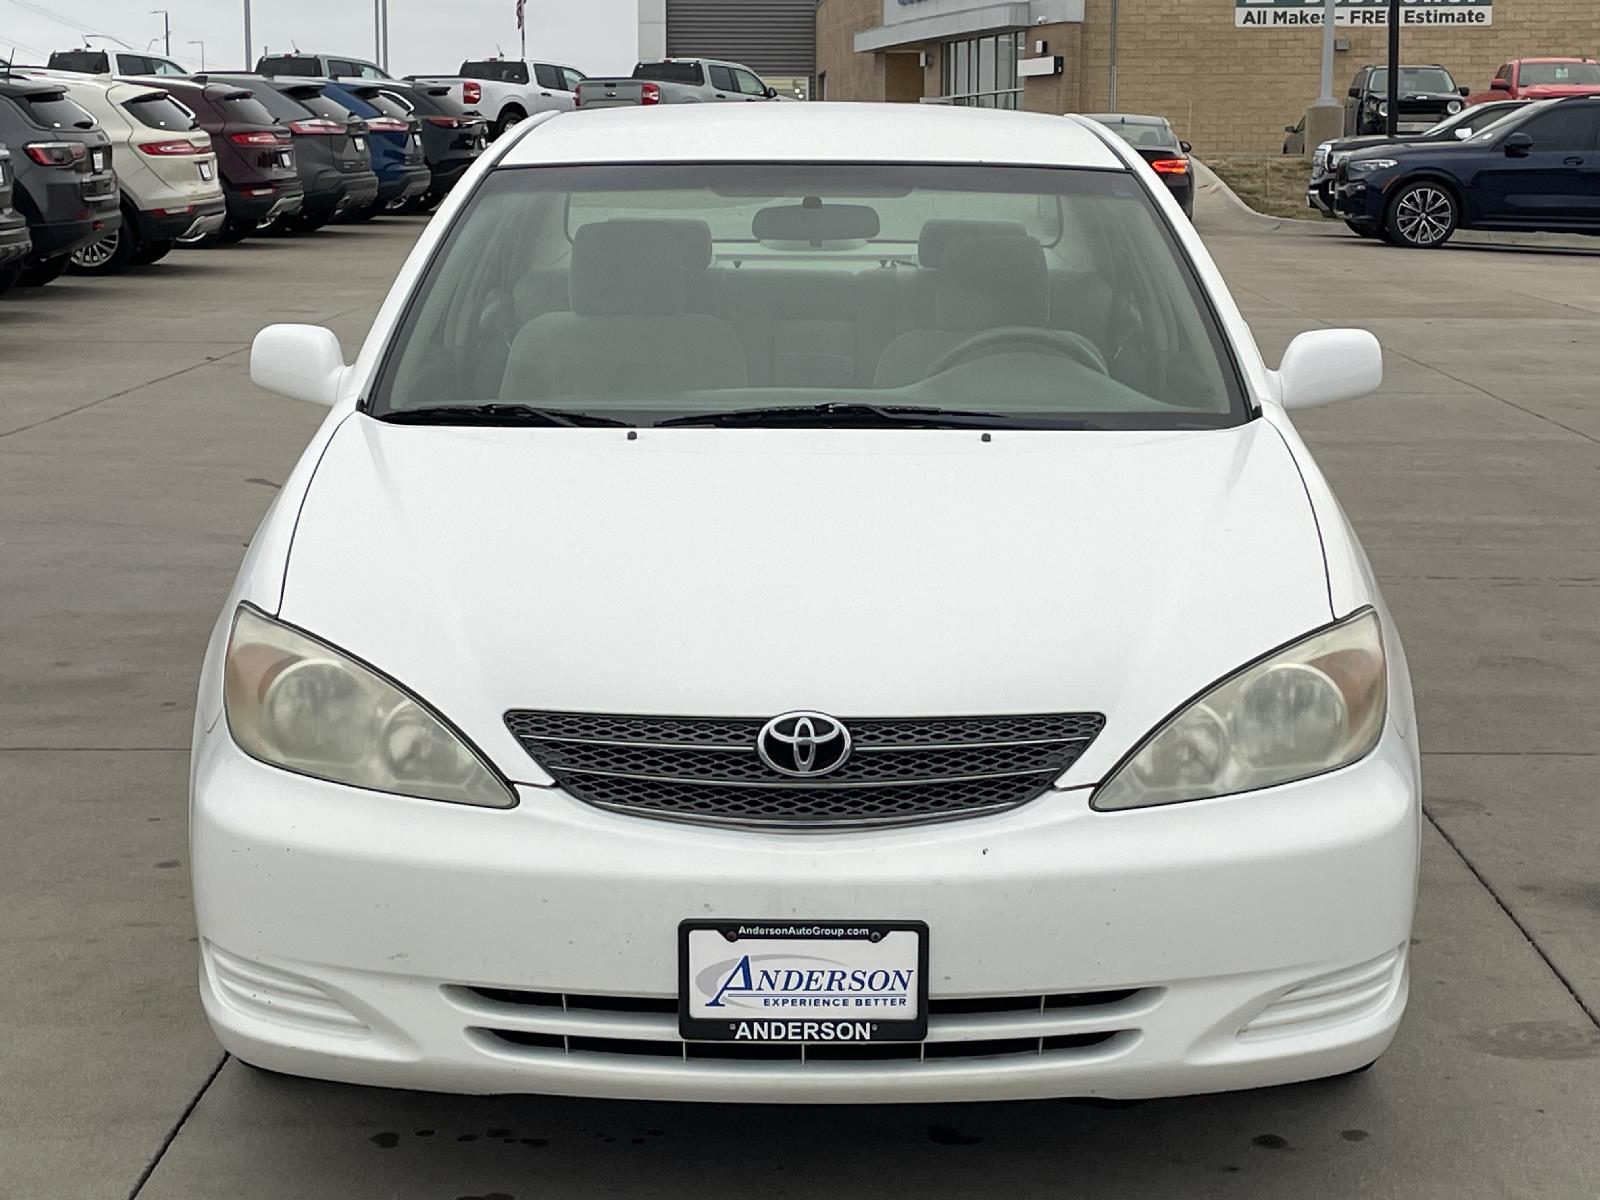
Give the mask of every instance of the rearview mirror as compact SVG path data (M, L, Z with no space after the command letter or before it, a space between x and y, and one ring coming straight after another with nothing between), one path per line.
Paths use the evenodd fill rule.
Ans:
M1286 409L1295 410L1316 407L1369 394L1381 386L1383 375L1382 351L1378 339L1368 331L1356 329L1325 329L1299 334L1286 349L1277 372L1281 402Z
M346 367L339 341L334 333L325 327L299 324L275 324L262 329L253 341L250 363L251 380L259 387L289 397L331 407L336 401Z
M1513 132L1502 142L1502 148L1505 154L1510 157L1526 157L1532 150L1534 146L1534 140L1531 135L1524 132Z

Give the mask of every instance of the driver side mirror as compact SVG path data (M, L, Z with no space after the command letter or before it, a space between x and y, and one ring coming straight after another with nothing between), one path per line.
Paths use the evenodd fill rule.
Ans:
M1509 157L1527 157L1534 147L1534 140L1531 135L1524 132L1512 132L1502 143L1503 152Z
M1193 150L1192 144L1186 140L1180 140L1179 145L1184 154L1191 154Z
M1356 329L1325 329L1299 334L1286 349L1277 372L1280 399L1285 409L1296 410L1316 407L1369 394L1381 386L1383 375L1382 349L1376 337L1367 331Z
M775 99L778 95L777 89L770 85L765 87L764 94L767 99Z
M1506 79L1497 78L1491 80L1489 87L1491 91L1506 92L1510 91L1509 81Z
M334 333L325 327L299 324L275 324L262 329L253 341L250 363L251 380L260 388L330 408L337 400L346 367L339 341Z

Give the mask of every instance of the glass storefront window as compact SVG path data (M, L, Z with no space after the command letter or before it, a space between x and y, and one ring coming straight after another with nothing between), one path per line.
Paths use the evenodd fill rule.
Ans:
M1022 55L1022 32L1014 32L943 44L941 102L957 105L1012 109L1020 107L1021 84L1017 71L1017 64Z

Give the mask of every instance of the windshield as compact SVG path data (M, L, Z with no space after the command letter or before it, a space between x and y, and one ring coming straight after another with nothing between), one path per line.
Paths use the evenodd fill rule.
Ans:
M1501 106L1485 105L1469 107L1447 117L1426 131L1429 136L1455 132L1456 136L1463 137L1479 131L1519 110L1520 106L1514 104Z
M1127 118L1110 115L1097 115L1092 118L1129 143L1137 147L1159 149L1177 149L1178 140L1170 125L1163 121L1154 121L1147 119Z
M376 416L449 406L520 405L576 411L641 424L735 410L853 406L899 406L993 416L996 423L1035 427L1178 428L1235 425L1248 416L1225 344L1186 259L1137 180L1127 172L957 166L765 164L500 169L486 180L452 230L409 308L371 404Z
M1534 63L1524 62L1519 68L1519 82L1521 86L1562 85L1589 85L1600 86L1600 63Z
M1457 91L1457 85L1448 71L1437 67L1400 67L1400 94L1429 93L1452 93ZM1368 87L1369 91L1380 93L1387 91L1387 68L1378 68L1372 72Z

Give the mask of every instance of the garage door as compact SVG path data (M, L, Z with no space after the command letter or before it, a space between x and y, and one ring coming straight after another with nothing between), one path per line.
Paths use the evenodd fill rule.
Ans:
M705 57L742 63L762 74L809 76L814 73L816 0L667 0L667 52L669 57Z

